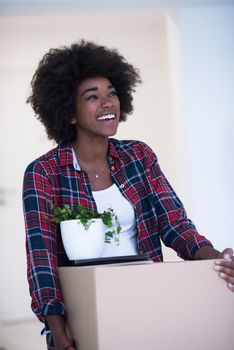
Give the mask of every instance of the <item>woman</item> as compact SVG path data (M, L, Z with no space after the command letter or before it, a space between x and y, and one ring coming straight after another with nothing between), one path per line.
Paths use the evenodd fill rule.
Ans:
M195 226L187 217L182 204L161 171L155 154L145 143L137 141L120 141L111 137L116 134L119 123L126 120L126 116L132 112L132 94L136 86L140 81L138 70L128 63L117 51L85 41L81 41L70 46L51 50L44 56L32 80L32 94L28 99L40 121L44 124L49 138L57 142L58 146L33 162L27 167L24 178L24 189L23 194L27 241L28 278L32 300L32 309L46 327L48 349L77 349L65 331L64 322L65 309L56 271L57 265L69 265L61 240L59 226L54 223L51 205L61 206L66 203L73 207L80 204L94 210L102 211L111 205L116 212L122 227L121 238L119 247L113 246L106 247L105 256L149 253L154 262L163 260L160 239L168 246L173 248L182 259L217 259L215 268L227 283L229 288L234 292L234 265L232 248L226 249L221 253L214 249L211 243L197 232Z

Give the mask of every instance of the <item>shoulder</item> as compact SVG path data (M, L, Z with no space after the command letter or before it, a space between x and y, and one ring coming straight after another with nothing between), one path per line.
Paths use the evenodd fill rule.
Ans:
M151 161L156 160L154 159L158 160L156 155L150 146L145 143L145 142L137 140L119 140L112 138L111 137L110 141L112 145L114 145L115 148L120 157L129 155L131 157L140 159L142 158L146 158Z
M59 163L59 159L58 155L60 146L57 146L44 154L40 156L28 164L25 171L25 175L31 173L41 173L39 174L45 173L43 174L49 173L55 168L57 167Z

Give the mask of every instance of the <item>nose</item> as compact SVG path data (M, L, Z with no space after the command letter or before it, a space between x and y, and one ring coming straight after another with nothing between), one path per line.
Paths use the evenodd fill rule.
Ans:
M102 108L109 108L113 106L113 102L111 98L107 96L106 96L104 97L103 97L101 102Z

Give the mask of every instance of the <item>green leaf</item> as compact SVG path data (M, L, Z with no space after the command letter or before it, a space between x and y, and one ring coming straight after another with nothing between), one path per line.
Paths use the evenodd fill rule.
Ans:
M54 216L54 220L58 225L62 221L76 219L80 220L85 229L88 229L92 221L92 219L101 218L105 226L111 229L105 233L105 242L110 243L112 238L116 243L119 243L119 234L121 231L121 226L117 216L112 208L108 208L107 210L102 213L95 212L79 204L78 206L73 209L71 209L69 205L65 203L62 207L58 207L53 204L51 206Z

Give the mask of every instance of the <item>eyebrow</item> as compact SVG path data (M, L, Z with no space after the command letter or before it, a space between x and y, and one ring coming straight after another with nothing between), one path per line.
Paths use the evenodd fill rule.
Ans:
M85 93L93 91L97 91L98 89L98 87L93 87L86 89L81 95L82 97ZM109 89L114 88L113 85L109 85L107 88Z

